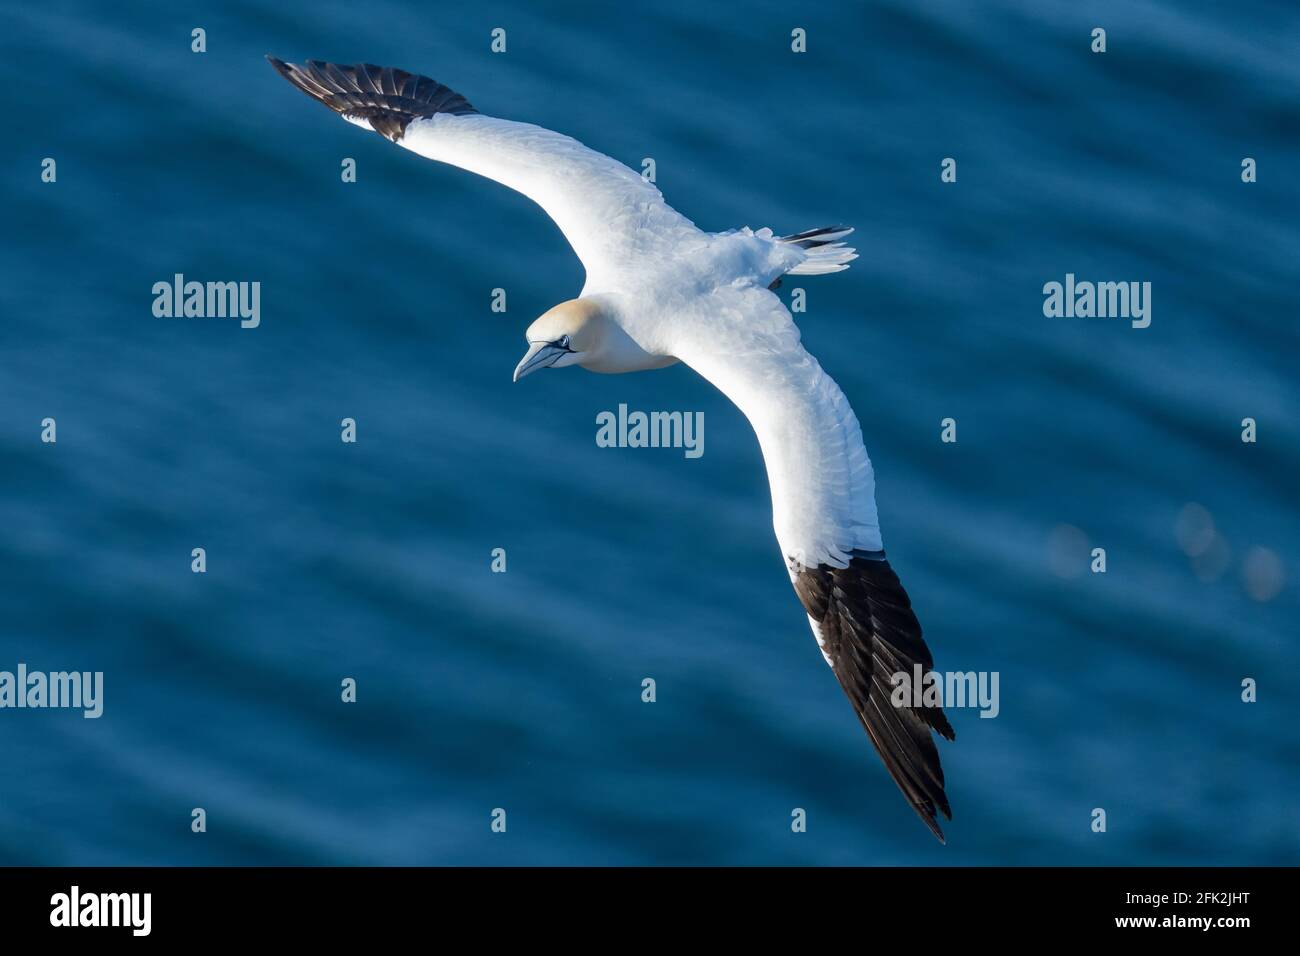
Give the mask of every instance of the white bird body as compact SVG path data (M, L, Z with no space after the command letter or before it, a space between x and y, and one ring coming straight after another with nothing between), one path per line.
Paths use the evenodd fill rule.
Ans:
M567 136L537 126L479 114L462 96L426 77L363 64L349 68L313 60L300 67L270 58L277 70L299 88L356 124L419 154L491 178L533 199L556 222L584 265L587 280L578 298L560 304L533 322L526 335L530 348L515 371L516 379L538 368L575 365L606 374L652 369L682 361L717 387L744 413L756 432L768 472L776 538L818 644L892 776L919 815L942 841L935 812L950 815L932 730L953 739L941 707L890 704L891 675L933 666L908 599L884 556L875 500L875 481L857 419L844 394L802 345L793 317L770 288L786 274L811 275L842 271L857 255L840 241L852 229L831 227L779 238L769 229L707 233L666 204L657 187L629 168Z
M846 567L852 550L880 551L882 546L874 499L874 481L857 420L842 393L802 346L793 318L767 286L810 258L802 248L776 239L770 229L706 233L667 204L658 189L631 169L569 137L537 126L488 116L440 114L413 120L398 144L420 155L483 175L534 199L560 227L588 272L580 298L597 298L606 305L606 316L627 335L615 355L584 367L603 373L649 370L683 360L727 395L754 425L769 469L775 530L783 554L794 563ZM817 487L835 488L835 494L808 493Z

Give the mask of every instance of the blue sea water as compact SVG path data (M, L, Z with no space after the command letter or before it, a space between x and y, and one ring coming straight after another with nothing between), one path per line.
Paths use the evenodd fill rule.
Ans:
M0 862L51 864L1289 864L1300 862L1297 546L1300 11L1291 3L1126 2L619 3L9 3L0 40L5 238L0 261L0 669L104 671L104 714L0 709ZM581 288L582 269L554 225L524 197L351 128L288 86L261 58L385 63L436 76L486 112L562 130L638 169L651 156L667 200L706 229L855 225L860 259L844 274L785 281L806 291L803 339L854 403L875 466L884 539L942 669L999 672L1000 714L950 711L958 740L940 744L954 813L945 848L931 839L888 778L813 642L774 543L762 457L746 420L685 366L624 377L551 370L511 385L528 321ZM173 277L261 282L262 325L154 318L151 286ZM618 407L705 412L705 453L596 447L594 416ZM1065 278L1151 282L1152 323L1044 317L1042 287ZM207 574L190 573L192 548L206 548ZM957 183L940 183L942 158L957 159ZM356 444L339 441L344 417L359 423ZM357 680L357 703L340 702L342 678ZM207 833L190 832L192 808L207 810ZM1241 182L1242 158L1258 161L1258 182ZM494 807L508 811L507 833L490 832ZM207 53L191 53L192 28L206 29ZM793 28L807 30L807 53L790 52ZM1105 54L1088 49L1096 26L1108 30ZM42 419L57 420L57 444L41 442ZM957 421L957 443L939 441L943 418ZM491 573L492 549L506 549L508 572ZM341 182L342 158L356 159L358 182ZM794 807L807 810L807 833L791 833ZM490 310L494 288L508 290L508 312ZM507 30L507 52L489 50L494 27ZM1087 570L1096 547L1106 550L1106 573ZM41 182L43 158L57 160L57 182ZM1258 702L1241 701L1243 679L1258 681Z

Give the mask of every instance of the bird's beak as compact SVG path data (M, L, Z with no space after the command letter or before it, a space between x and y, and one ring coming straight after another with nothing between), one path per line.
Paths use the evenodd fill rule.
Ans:
M516 381L537 369L554 365L563 355L568 354L571 350L550 342L534 342L529 345L528 350L515 368L512 381Z

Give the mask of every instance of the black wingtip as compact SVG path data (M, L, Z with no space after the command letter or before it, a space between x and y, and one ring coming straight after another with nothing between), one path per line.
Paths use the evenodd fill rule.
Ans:
M943 738L951 742L955 741L955 731L941 709L923 711L923 719Z
M819 565L815 568L801 567L794 580L795 590L813 624L821 649L883 763L914 812L941 843L947 844L937 819L952 819L940 757L931 732L951 740L956 734L939 706L892 706L886 682L893 670L908 673L915 667L933 670L932 658L907 594L882 552L855 552L847 569Z
M266 54L265 57L270 64L281 76L295 85L298 85L293 78L291 65L284 61L270 54Z
M459 116L478 112L463 96L427 77L398 69L362 63L349 66L308 59L301 65L288 63L268 54L265 58L285 79L305 94L348 119L366 126L394 142L399 142L412 121L445 113Z
M925 812L923 808L914 805L914 808L923 822L936 838L940 844L946 846L946 838L934 814ZM948 820L951 820L951 814L942 808L941 811Z

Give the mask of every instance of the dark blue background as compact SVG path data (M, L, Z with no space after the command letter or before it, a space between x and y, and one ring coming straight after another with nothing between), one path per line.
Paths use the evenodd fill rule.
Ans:
M1297 676L1297 108L1300 104L1300 17L1292 3L945 3L577 4L313 3L8 4L0 46L6 239L0 261L0 668L104 670L106 715L0 710L0 861L15 863L1294 863L1300 860ZM636 168L652 156L667 199L706 229L854 224L861 257L846 274L805 279L804 340L853 401L874 463L885 540L943 669L1001 672L1001 716L951 713L959 739L942 749L955 816L946 849L933 842L890 782L815 646L776 549L760 452L745 419L687 368L611 378L569 369L509 383L530 319L581 289L581 267L541 210L496 184L421 159L341 122L288 86L261 57L399 65L437 77L487 112L563 130ZM1043 318L1041 287L1067 274L1153 283L1153 324ZM263 324L153 318L151 285L178 272L199 280L260 280ZM594 415L618 406L706 412L705 454L597 448ZM1175 524L1191 501L1212 514L1217 538L1195 561L1180 546ZM1248 592L1264 548L1280 563L1286 586L1266 601ZM1107 548L1108 573L1072 575L1096 546ZM359 703L338 702L342 677L359 680ZM488 832L492 807L509 810L507 834ZM958 420L958 444L939 443L940 419ZM1259 183L1240 182L1241 157L1258 159ZM1092 27L1107 28L1109 53L1089 52ZM490 29L508 30L508 53L489 53ZM958 158L958 183L939 183L944 156ZM790 833L791 807L808 810L808 833ZM356 446L338 440L345 416L360 422ZM44 417L58 419L58 444L38 441ZM1238 438L1244 416L1259 420L1257 445ZM808 53L790 53L792 27L808 30ZM1260 681L1258 704L1238 699L1246 676ZM1108 833L1089 831L1091 808L1108 810ZM508 573L489 573L494 547L508 549ZM208 53L190 53L192 27L207 29ZM357 159L359 182L340 182L341 158ZM194 806L208 810L208 833L189 832ZM190 548L202 546L209 573L190 573ZM45 156L58 159L57 184L38 178ZM508 313L489 311L494 287L508 290ZM658 703L639 700L645 676L658 680Z

